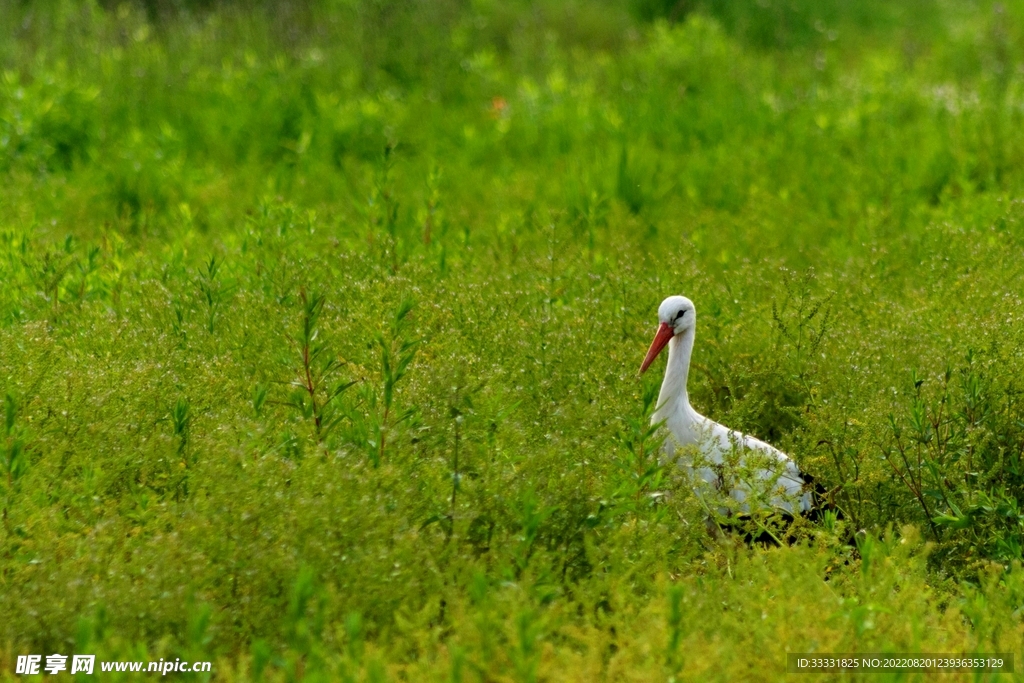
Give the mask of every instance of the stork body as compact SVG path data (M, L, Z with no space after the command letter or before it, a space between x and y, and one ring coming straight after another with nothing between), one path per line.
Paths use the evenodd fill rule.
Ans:
M812 506L812 495L805 489L806 481L794 462L786 455L763 441L728 428L698 413L690 404L687 389L688 374L695 336L696 315L693 303L684 296L671 296L659 306L659 329L641 368L643 373L667 344L668 348L668 362L652 424L663 423L668 432L665 447L666 455L673 459L680 450L680 464L697 477L716 489L725 489L738 503L739 511L750 512L751 495L767 502L770 506L790 514L809 511ZM701 455L700 462L694 463L684 452L692 445ZM738 473L726 473L726 462L739 464Z

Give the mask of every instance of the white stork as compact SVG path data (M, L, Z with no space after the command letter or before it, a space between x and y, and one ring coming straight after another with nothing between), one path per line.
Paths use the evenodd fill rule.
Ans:
M762 503L791 515L796 511L803 513L812 510L812 500L805 477L789 457L765 442L730 429L698 413L689 403L687 381L695 335L696 319L695 307L691 300L682 296L670 296L658 307L659 327L640 369L642 375L667 344L669 350L667 366L652 424L663 423L669 433L665 445L666 454L672 458L677 447L695 446L702 456L694 467L687 461L682 463L690 472L717 489L726 489L737 502L739 512L750 512L750 496L760 499ZM738 471L747 475L726 473L726 461L739 463Z

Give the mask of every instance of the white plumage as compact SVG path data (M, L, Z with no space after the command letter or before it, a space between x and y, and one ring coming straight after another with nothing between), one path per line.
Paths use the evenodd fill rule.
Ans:
M810 511L812 504L812 497L796 464L785 454L766 443L751 436L730 429L700 414L689 404L687 381L696 328L696 312L692 301L682 296L670 296L659 307L659 328L639 372L644 372L667 344L669 351L665 375L652 423L663 423L669 432L664 451L672 458L679 449L680 464L697 477L716 489L727 490L741 512L750 512L752 497L771 507L790 513ZM693 446L700 455L696 463L686 452L688 446Z

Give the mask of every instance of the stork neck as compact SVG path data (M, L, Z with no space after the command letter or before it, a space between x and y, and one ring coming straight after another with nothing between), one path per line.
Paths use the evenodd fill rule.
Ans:
M678 411L686 411L689 407L687 387L688 375L695 333L692 328L675 336L669 341L668 360L665 374L658 401L658 408L655 415L659 419Z

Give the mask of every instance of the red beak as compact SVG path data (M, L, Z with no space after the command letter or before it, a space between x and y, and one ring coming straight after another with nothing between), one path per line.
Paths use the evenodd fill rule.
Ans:
M640 368L639 374L644 373L674 335L674 329L666 323L661 323L644 360Z

